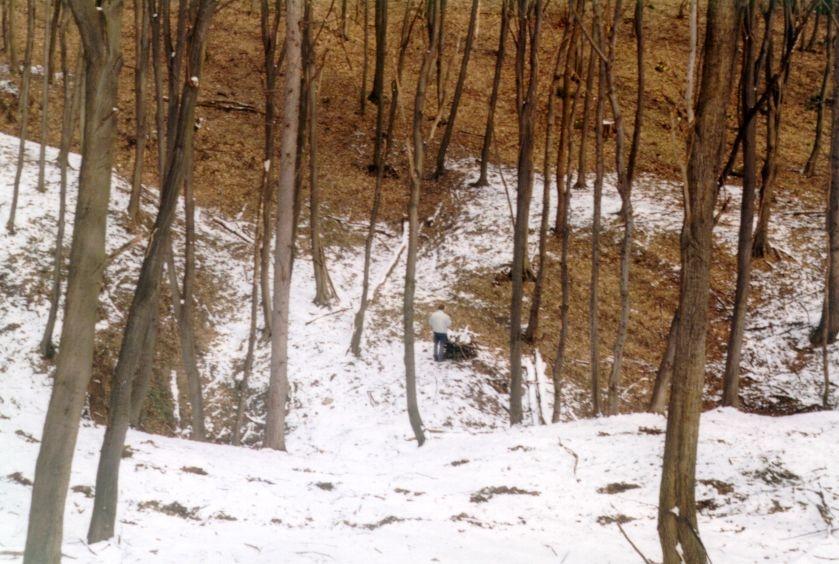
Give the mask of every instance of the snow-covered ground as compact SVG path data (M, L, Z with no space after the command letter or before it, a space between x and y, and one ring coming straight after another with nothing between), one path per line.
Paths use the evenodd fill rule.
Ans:
M633 415L511 430L506 425L505 399L490 383L506 376L499 351L482 350L481 362L498 373L494 376L465 365L430 363L431 343L423 331L417 349L420 409L430 437L426 446L416 449L405 416L400 317L394 312L401 298L401 236L395 233L377 238L372 280L379 282L395 259L397 264L370 313L366 349L361 361L346 355L360 280L360 250L348 247L329 254L330 272L340 298L329 310L314 307L310 264L303 255L295 267L290 346L293 390L288 454L192 442L131 431L127 440L134 454L123 460L117 537L108 543L86 546L84 539L92 505L90 497L103 430L87 421L80 432L67 507L64 552L76 562L495 562L630 562L638 560L615 522L651 559L659 559L655 522L664 419L653 415ZM839 504L839 412L827 412L772 419L720 409L703 416L699 466L700 530L715 562L795 561L812 562L839 558L839 539L829 533ZM0 559L18 560L24 542L31 480L50 387L49 371L35 353L44 321L57 203L57 169L49 165L47 194L35 192L37 144L29 144L15 235L0 234L0 458ZM246 345L251 267L247 239L253 235L246 221L202 210L198 217L199 269L217 283L216 300L207 313L216 336L201 363L213 415L215 392L237 380ZM509 263L511 224L504 189L496 173L490 188L474 189L465 184L454 193L459 207L447 239L420 252L417 296L421 313L438 299L450 297L459 274ZM647 232L679 229L678 188L646 178L640 183L636 203L641 245ZM113 297L132 288L143 250L138 244L109 263L100 330L120 324L123 314ZM107 246L110 253L131 239L121 214L127 203L127 183L115 176ZM0 218L5 225L10 202L17 140L0 134ZM267 384L268 347L262 344L257 355L247 439L256 441L260 426L260 396ZM590 191L579 191L573 198L575 225L584 226L590 214ZM802 317L771 310L780 325L797 326ZM618 209L618 197L610 187L605 194L604 215ZM754 353L756 371L769 382L772 367ZM802 257L801 276L818 281L818 264L808 267ZM550 410L551 385L544 382L539 394ZM532 217L538 218L541 186L537 183ZM228 430L211 426L210 433L223 439ZM818 381L806 381L807 390L817 390ZM724 240L732 226L721 222ZM75 180L78 157L71 158Z

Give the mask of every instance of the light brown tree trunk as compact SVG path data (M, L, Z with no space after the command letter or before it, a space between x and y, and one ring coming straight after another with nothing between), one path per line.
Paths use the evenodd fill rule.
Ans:
M735 53L738 26L735 3L722 0L709 0L707 12L703 63L696 115L688 159L684 225L681 238L681 258L682 268L676 345L660 493L658 529L665 564L705 562L707 555L698 534L695 497L695 481L697 446L705 366L705 347L710 289L710 271L712 244L713 214L717 191L717 180L725 137L725 117L730 85L730 71Z
M60 563L64 509L71 467L86 390L92 371L95 327L105 254L105 232L112 171L113 142L116 131L116 107L118 79L122 61L120 46L122 3L104 2L99 11L94 4L81 0L67 0L82 38L85 66L85 130L70 262L66 302L53 389L45 421L35 473L24 558L25 564L56 564Z
M27 0L27 28L22 77L22 85L18 101L19 131L19 144L16 170L13 189L13 194L9 216L7 221L6 228L9 233L15 233L15 222L20 186L24 163L29 111L29 97L31 74L32 55L34 38L35 4L34 0Z
M135 0L134 10L135 38L135 50L136 56L134 73L135 135L134 167L132 175L132 187L127 211L130 224L136 226L139 220L142 185L142 178L147 132L145 95L146 89L146 75L148 64L149 30L148 9L146 5L146 0Z
M5 25L4 35L6 40L6 48L8 52L9 67L9 71L12 76L19 72L16 39L16 34L17 28L15 15L16 13L15 0L7 0L5 7L5 15L6 17L4 21Z
M45 10L46 18L44 32L42 80L40 133L39 166L37 190L42 193L46 191L45 180L45 157L48 133L49 97L49 88L52 71L50 54L51 50L51 41L54 37L53 31L58 23L60 0L48 0L47 7L53 7L53 10Z
M468 66L476 33L478 12L480 0L472 0L470 15L463 55L460 70L456 84L448 119L437 155L435 176L440 178L445 172L445 159L447 150L452 138L453 132L467 74Z
M747 128L742 142L743 163L743 174L740 221L738 236L737 276L733 309L729 334L724 378L723 405L728 406L739 407L739 390L741 353L747 313L752 263L752 240L756 186L756 120L749 120L743 126ZM755 103L755 40L756 24L753 4L745 3L741 9L742 15L744 42L740 93L741 115L745 118Z
M528 254L529 213L533 181L533 157L534 117L538 85L538 53L542 14L542 0L518 0L518 26L519 30L516 57L516 99L519 140L517 180L516 215L514 227L510 325L510 338L509 342L511 367L510 392L510 425L522 424L522 370L521 365L522 343L522 313L526 258Z
M317 114L319 74L314 68L314 53L309 57L308 82L309 107L308 132L309 139L310 191L310 232L312 259L316 289L314 304L321 306L327 306L335 297L335 291L328 272L320 227L320 189L318 175L318 149Z
M264 447L285 451L285 419L289 388L288 373L288 333L291 277L294 251L294 221L295 183L298 143L298 134L301 92L302 64L301 24L303 19L303 0L287 0L286 5L287 24L285 42L286 70L283 78L284 104L281 128L280 155L280 172L277 190L277 212L274 275L274 289L271 342L271 367L264 442Z
M667 403L668 396L676 347L676 341L679 319L678 308L672 318L668 334L666 347L657 371L650 402L648 408L649 411L655 413L664 413Z
M195 111L202 72L207 31L215 10L216 0L201 0L193 18L182 10L178 27L187 26L186 18L192 19L191 32L179 49L185 49L189 43L185 77L177 109L177 119L169 119L171 130L166 174L161 190L160 206L140 272L137 285L128 316L118 360L113 376L107 427L100 456L95 487L94 507L88 534L88 542L93 543L113 537L116 515L120 462L131 414L131 407L139 398L132 398L132 390L147 341L146 336L155 317L163 266L170 244L171 226L174 219L181 186L187 176L194 131Z
M576 182L573 187L575 189L586 189L587 159L586 146L589 135L591 105L594 80L596 54L591 48L588 60L588 66L586 74L585 92L582 116L582 120L580 138L580 142Z
M489 101L489 107L481 151L480 170L480 175L474 186L478 187L488 185L487 172L491 147L494 135L495 115L506 49L506 40L509 28L511 0L501 0L501 20L498 49L496 55L493 83Z
M600 370L599 303L600 241L601 225L601 210L604 175L604 149L603 128L605 89L605 74L604 63L598 59L597 63L598 75L598 88L595 109L595 179L593 193L593 206L591 252L591 266L589 308L590 375L591 397L591 417L597 417L602 411L601 402ZM595 33L599 33L599 20L593 26ZM592 47L590 56L593 60L598 56Z

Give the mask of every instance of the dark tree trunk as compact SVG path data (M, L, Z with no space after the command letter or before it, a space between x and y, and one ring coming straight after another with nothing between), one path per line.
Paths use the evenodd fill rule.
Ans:
M479 0L472 0L470 15L462 61L453 97L451 108L437 156L436 165L435 176L440 178L445 172L445 159L447 150L452 138L458 110L463 91L464 86L467 76L467 71L476 32L479 3Z
M577 178L573 188L576 189L586 189L586 176L587 164L586 145L589 134L590 113L591 109L592 92L594 85L595 61L597 56L593 49L590 49L588 67L586 75L585 92L582 117L578 163Z
M831 126L830 183L828 193L826 224L829 248L828 267L824 305L821 318L818 325L810 336L812 344L819 344L825 342L834 342L839 331L839 104L833 103L831 109ZM834 42L833 73L833 100L839 100L839 39ZM831 17L839 17L839 2L834 2Z
M542 0L518 0L518 23L519 31L516 55L516 98L519 139L516 214L514 228L510 327L510 348L511 370L510 393L510 420L512 425L522 424L522 376L521 372L522 336L522 311L526 258L528 254L528 238L530 205L533 181L533 159L534 115L537 97L538 79L538 54L542 12Z
M132 397L132 388L147 341L145 337L155 316L164 261L170 245L170 229L175 216L180 189L187 176L194 131L195 111L199 90L207 31L215 9L215 0L202 0L197 8L188 39L184 40L183 50L189 43L188 58L185 76L191 77L184 81L177 109L177 119L170 119L170 139L165 177L161 190L160 208L151 235L128 316L117 365L113 376L108 421L97 472L93 513L88 534L88 543L97 542L111 538L114 533L118 491L119 466L131 413L131 405L139 399ZM186 27L189 14L182 11L178 27ZM177 77L181 73L175 72L169 76Z
M19 145L12 201L6 228L9 233L15 233L15 222L19 191L23 169L28 125L29 105L29 96L31 77L31 68L34 37L35 9L35 0L27 0L27 28L22 77L22 85L18 101L19 129Z
M369 65L369 0L362 0L363 4L363 58L362 69L361 86L359 92L359 111L362 116L365 115L367 95L367 81Z
M717 193L717 180L725 137L725 117L730 85L730 71L735 54L738 25L735 4L727 1L710 0L708 6L702 72L695 119L688 161L684 224L681 239L681 258L682 268L676 345L660 493L658 526L664 564L706 562L707 556L698 533L695 497L695 478L697 446L705 366L705 347L710 289L710 272L714 207Z
M43 431L35 472L24 560L25 564L56 564L60 563L64 509L71 467L86 390L92 371L95 328L99 293L105 256L105 231L112 170L113 142L116 131L116 107L118 79L122 61L120 46L122 3L105 1L99 11L94 4L81 0L67 0L82 38L85 70L85 131L76 210L71 248L67 295L54 383Z
M372 256L372 249L381 201L382 185L385 169L385 164L392 148L393 132L398 105L399 89L402 78L406 50L409 44L414 19L410 19L410 6L406 6L403 18L402 25L400 48L397 62L396 77L391 84L391 99L388 119L385 148L375 165L376 173L376 181L365 243L364 268L363 272L361 297L359 307L354 319L354 328L350 346L350 350L354 356L359 357L361 352L361 342L368 302L370 280L369 279ZM378 121L383 114L384 97L378 99L377 122L377 130L382 129Z
M375 33L376 49L374 67L373 87L371 92L368 97L369 102L377 103L379 97L383 96L385 59L387 48L387 0L374 0L374 11ZM380 140L376 139L376 152L380 151Z
M328 272L323 244L321 237L320 220L320 188L318 180L318 167L317 163L318 155L317 112L319 75L314 68L314 53L309 57L308 72L309 117L308 122L310 181L310 229L311 249L316 291L314 303L320 306L327 306L335 297L335 291Z
M723 405L728 406L739 407L739 393L740 365L743 337L746 323L752 263L752 239L756 186L756 123L754 119L742 125L746 130L742 143L743 165L742 197L741 201L740 224L738 236L737 273L734 302L729 334L724 379ZM743 58L740 93L741 115L746 117L755 103L755 38L756 27L754 5L747 3L742 7L743 35Z
M827 22L825 57L825 63L820 90L813 147L803 169L804 176L808 177L812 177L815 173L817 161L821 152L824 124L824 119L826 104L826 98L830 79L832 55L833 51L832 44L832 18L828 17Z
M489 158L494 132L494 121L506 48L506 38L509 30L510 12L510 0L501 0L501 23L499 35L499 43L496 56L495 67L486 125L482 144L480 166L480 176L473 186L484 186L488 185L487 173Z
M134 166L132 176L132 187L127 211L130 224L136 226L139 220L143 169L147 137L146 108L145 100L146 84L146 74L148 66L149 32L148 9L146 5L146 0L135 0L135 21L135 49L136 57L134 73L135 129Z
M51 42L54 38L54 31L57 26L60 6L60 0L48 0L47 7L52 4L53 9L46 12L48 19L45 23L43 52L42 87L41 104L40 137L39 166L37 190L42 193L46 191L45 180L45 157L48 133L49 97L49 88L52 71L50 54L51 50Z
M50 308L43 336L39 346L40 354L46 358L52 358L56 352L53 343L53 335L61 296L64 240L66 220L66 200L68 156L76 123L75 119L77 102L81 95L82 55L78 57L72 81L69 74L69 67L67 59L67 46L66 35L68 26L66 21L62 23L60 35L60 51L62 75L63 101L61 136L58 159L60 173L59 202L59 212L54 257L52 286L50 296Z
M604 178L604 153L603 126L605 90L605 71L603 62L598 60L597 64L598 72L598 89L595 107L595 179L593 193L593 207L591 253L591 268L589 306L590 375L591 397L591 414L594 418L602 412L601 404L599 334L599 287L601 212L602 194ZM597 56L592 48L590 56L594 60ZM600 33L597 29L599 22L595 22L595 33Z

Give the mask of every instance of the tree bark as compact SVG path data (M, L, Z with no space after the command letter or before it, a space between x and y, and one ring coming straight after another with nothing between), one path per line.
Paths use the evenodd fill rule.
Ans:
M48 133L48 125L47 118L49 114L49 88L52 71L50 54L51 50L51 42L54 37L53 31L58 23L60 0L48 0L47 6L54 9L45 11L46 19L44 33L42 83L40 133L39 168L37 190L42 193L46 192L45 179L45 157Z
M812 177L815 173L817 160L821 152L824 124L824 119L828 86L830 80L832 55L833 51L832 44L832 18L828 17L827 22L825 57L825 62L820 91L813 147L803 169L803 173L805 177Z
M367 82L369 63L369 0L362 0L363 4L363 52L362 75L361 86L359 92L359 112L361 116L365 115L367 96Z
M737 276L733 309L729 334L724 379L723 406L739 407L739 390L741 351L746 322L752 263L752 241L756 184L756 120L750 120L744 125L747 129L742 142L743 173L740 224L738 235ZM755 32L754 3L746 3L742 6L743 36L743 58L740 93L741 115L745 118L755 103Z
M487 173L490 149L493 141L495 121L495 115L506 49L506 39L509 31L510 11L510 0L501 0L501 20L499 36L499 42L496 57L492 89L490 96L488 113L481 151L480 170L480 175L474 186L479 187L488 185Z
M538 85L538 52L542 13L542 0L518 0L518 23L519 31L516 55L516 99L519 139L516 214L514 227L511 304L509 345L511 364L510 397L510 425L522 424L522 375L521 371L522 337L521 329L525 265L528 249L529 214L533 180L533 145L534 117Z
M436 163L435 177L441 177L445 172L445 159L447 150L451 140L463 90L467 75L468 66L474 41L476 35L478 11L480 0L472 0L470 15L463 55L450 110L449 115L441 142L438 151Z
M667 401L676 349L676 340L679 321L679 314L677 309L673 316L668 333L667 344L656 374L656 378L650 400L648 410L653 413L664 413Z
M40 354L46 358L53 358L55 351L53 336L60 300L63 278L62 273L64 252L63 251L66 221L66 200L68 156L76 123L76 106L81 94L82 81L80 76L83 71L81 52L78 58L72 81L70 77L67 56L66 34L68 25L65 17L61 27L60 38L60 52L62 72L63 104L61 134L58 159L60 173L59 196L59 210L54 257L52 285L50 296L50 307L44 333L39 346Z
M27 28L22 77L22 85L18 102L18 112L20 125L19 130L19 146L16 170L13 189L13 194L9 216L6 226L7 231L11 234L15 233L15 222L20 186L24 163L29 111L29 95L31 76L31 68L34 37L35 7L34 0L27 0Z
M587 156L586 151L586 145L589 134L589 127L591 106L592 92L594 85L595 62L596 56L594 50L590 48L590 54L588 60L588 66L586 76L585 91L580 138L580 144L578 162L577 178L573 188L576 189L586 189Z
M149 28L148 9L146 5L146 0L135 0L134 10L135 36L135 49L136 57L134 73L135 129L135 139L134 166L132 176L132 187L127 211L130 225L136 226L139 220L142 185L142 179L147 133L145 94L146 90L146 74L148 66L149 34Z
M681 239L681 258L682 268L676 345L660 493L658 529L665 564L705 562L707 556L697 530L695 491L696 457L705 365L705 347L710 289L710 271L712 244L713 215L717 192L716 182L725 138L725 117L730 85L730 70L735 53L738 24L735 3L721 0L710 0L708 4L701 81L688 161L684 224Z
M68 0L83 42L85 72L85 130L70 262L66 302L53 389L45 421L35 473L24 558L25 564L56 564L60 562L64 509L72 462L87 385L91 375L98 299L105 259L105 236L113 157L113 142L116 131L116 107L118 78L122 62L120 46L122 4L118 1L104 1L99 11L93 3L80 0Z
M192 19L191 31L182 48L189 44L187 66L177 110L177 119L170 120L171 131L166 174L161 190L160 206L140 272L135 292L129 312L119 356L112 381L108 421L97 472L93 513L88 534L88 542L93 543L113 537L116 514L120 462L131 413L131 405L138 400L132 397L132 389L146 341L145 337L155 316L163 266L170 243L170 228L175 216L180 189L187 175L194 132L195 110L199 89L207 33L216 5L215 0L201 0ZM189 14L182 11L178 27L186 27Z
M601 211L603 183L604 179L604 149L603 128L605 85L605 73L604 62L597 60L598 74L598 89L595 110L595 179L593 193L593 207L591 253L591 268L589 306L590 375L591 397L591 412L592 418L598 416L602 410L601 404L599 334L599 287ZM599 33L599 20L593 26L595 33ZM593 47L590 55L592 59L597 58Z
M335 297L335 291L328 272L323 244L321 237L320 220L320 188L318 180L318 153L317 114L319 74L314 68L314 52L309 59L309 85L308 89L309 101L309 117L308 122L310 179L310 229L311 249L316 290L314 304L321 306L327 306Z
M295 189L302 69L301 25L303 21L303 0L287 0L285 50L287 67L283 78L284 100L280 147L280 172L277 190L278 210L276 224L276 234L271 345L271 369L268 396L264 447L279 450L285 450L285 419L289 388L288 375L288 334L291 276L294 248L294 215Z
M839 104L833 103L831 109L831 126L830 181L827 202L826 227L829 247L828 268L824 305L821 318L817 327L811 334L810 339L813 344L825 342L834 342L839 331ZM833 100L839 100L839 39L833 43L834 52L833 61ZM839 2L834 2L831 17L839 17Z

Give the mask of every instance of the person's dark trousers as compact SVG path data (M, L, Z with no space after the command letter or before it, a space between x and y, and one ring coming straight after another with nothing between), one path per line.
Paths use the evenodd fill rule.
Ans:
M433 337L434 345L434 360L439 362L445 359L446 346L448 342L447 334L434 332L434 339Z

